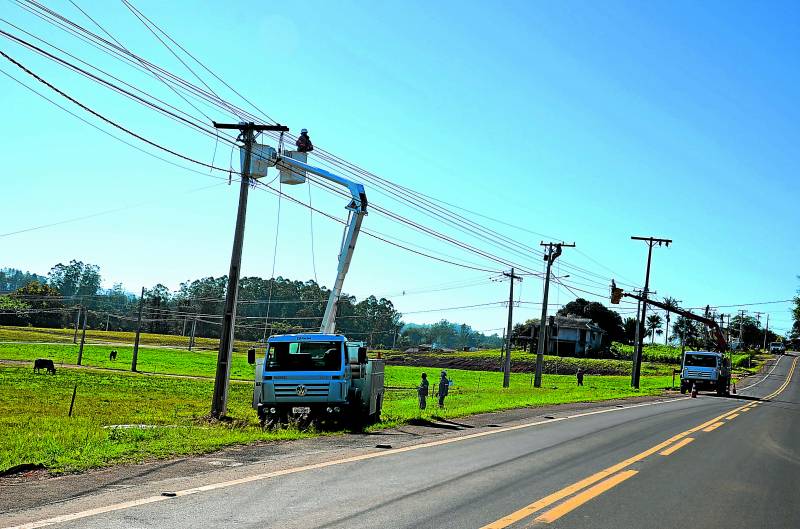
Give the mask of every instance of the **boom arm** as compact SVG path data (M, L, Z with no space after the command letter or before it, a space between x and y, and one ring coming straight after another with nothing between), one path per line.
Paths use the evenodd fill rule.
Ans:
M286 156L277 156L277 164L296 168L313 174L340 185L347 187L351 194L352 201L346 208L349 212L343 236L340 252L336 278L328 300L319 332L331 334L335 332L335 323L339 299L341 294L345 277L348 271L363 218L367 211L367 200L363 185L300 161Z
M647 298L646 303L695 321L702 323L711 328L714 334L718 351L723 353L727 351L728 347L722 331L718 324L713 319L697 315L687 310L676 307L672 307L655 300ZM641 301L645 301L645 297L625 292L622 292L622 296L632 298ZM612 284L612 289L617 287Z

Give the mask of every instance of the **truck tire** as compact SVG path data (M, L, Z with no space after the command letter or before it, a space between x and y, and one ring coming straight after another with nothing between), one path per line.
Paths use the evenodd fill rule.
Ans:
M680 393L682 394L686 394L687 390L686 386L682 383L681 382L680 389Z

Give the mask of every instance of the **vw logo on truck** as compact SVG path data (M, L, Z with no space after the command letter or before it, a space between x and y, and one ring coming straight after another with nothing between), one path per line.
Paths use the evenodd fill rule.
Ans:
M301 384L296 387L296 394L301 397L306 395L306 390L307 392L306 386Z

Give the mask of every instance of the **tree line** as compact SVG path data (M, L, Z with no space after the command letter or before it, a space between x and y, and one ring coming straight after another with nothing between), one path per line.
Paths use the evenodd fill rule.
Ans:
M79 312L85 316L88 328L115 331L136 331L140 299L138 294L129 292L119 282L108 289L101 288L102 279L99 266L72 259L68 264L59 263L45 276L3 268L0 283L5 293L0 296L0 325L63 328L75 326ZM245 277L240 280L237 306L236 339L258 341L274 334L318 331L330 292L329 289L311 280L301 281L280 277L269 279ZM363 340L375 348L407 345L435 339L451 344L480 345L491 339L465 325L439 323L428 326L405 325L402 316L388 299L370 296L360 301L348 294L339 299L337 315L337 331L355 340ZM145 289L142 301L142 332L188 335L194 327L195 336L219 338L221 330L221 317L226 292L227 276L187 280L174 292L162 284Z

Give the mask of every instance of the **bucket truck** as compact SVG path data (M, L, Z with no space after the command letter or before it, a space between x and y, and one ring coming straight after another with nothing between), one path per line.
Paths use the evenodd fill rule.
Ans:
M714 336L716 351L685 351L682 356L680 377L681 381L680 388L682 394L691 390L693 386L697 389L708 389L715 390L718 395L728 395L730 391L731 377L731 369L730 358L726 357L728 346L721 328L713 318L698 315L687 310L665 304L655 300L647 298L646 303L701 323L709 327ZM617 304L623 296L645 302L645 297L639 295L625 292L612 281L611 288L611 302Z
M367 211L367 200L363 185L306 163L306 153L290 152L279 153L273 149L266 152L268 164L279 169L283 183L294 184L304 182L308 173L348 189L352 201L346 206L348 213L338 260L337 274L327 302L319 332L269 336L264 356L257 358L254 350L248 353L248 361L256 366L253 405L263 426L270 426L285 423L291 420L304 423L309 421L338 423L345 422L357 425L379 421L384 395L384 360L367 358L367 349L363 343L350 341L344 336L335 332L336 315L345 277L348 271L363 218Z

